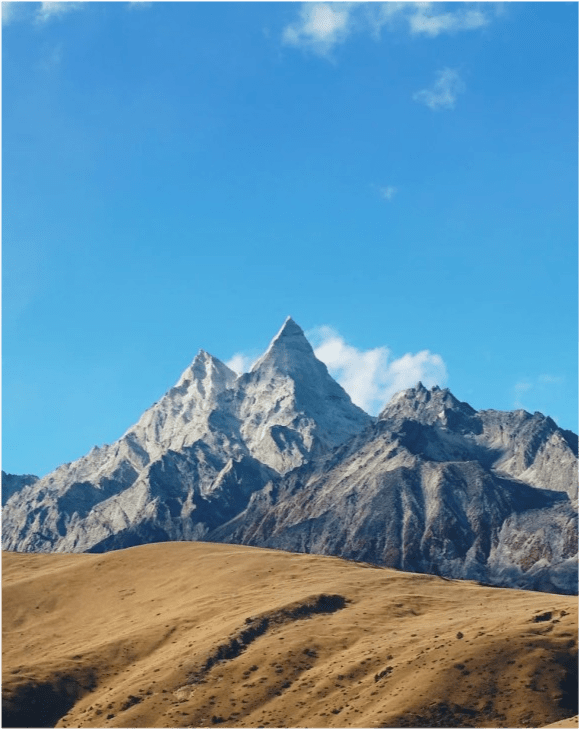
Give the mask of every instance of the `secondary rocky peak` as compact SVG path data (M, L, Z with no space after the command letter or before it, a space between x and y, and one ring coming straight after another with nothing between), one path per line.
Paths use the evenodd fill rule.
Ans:
M180 387L193 381L211 383L220 386L220 389L231 386L237 378L237 374L221 361L201 348L192 363L183 373L176 387Z
M457 399L448 388L442 389L436 385L429 390L419 381L416 386L402 391L393 396L379 415L379 419L384 420L396 418L407 418L416 419L426 423L438 423L445 426L448 421L448 415L452 413L452 422L454 423L457 415L468 418L473 416L477 413L471 406Z

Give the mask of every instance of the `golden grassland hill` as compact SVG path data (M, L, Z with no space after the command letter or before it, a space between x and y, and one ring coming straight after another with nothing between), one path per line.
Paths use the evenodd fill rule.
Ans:
M102 554L35 554L3 553L3 726L113 727L437 727L512 727L573 726L569 718L577 714L577 602L575 597L487 587L475 583L402 572L326 557L220 544L182 542L153 544Z

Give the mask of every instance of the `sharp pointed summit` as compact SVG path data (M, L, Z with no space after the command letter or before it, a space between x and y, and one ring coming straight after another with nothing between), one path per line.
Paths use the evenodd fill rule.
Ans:
M244 438L251 443L251 454L282 473L301 464L313 454L334 447L361 430L373 420L369 415L353 404L348 394L329 374L327 368L316 356L302 329L292 318L288 317L262 357L255 363L250 372L240 378L245 395L240 411Z
M287 316L280 330L274 339L277 339L281 337L293 336L297 335L303 337L305 337L304 333L300 326L295 322L291 316Z
M306 362L317 361L314 352L303 331L293 319L288 316L280 330L271 342L265 353L255 363L251 369L252 372L267 368L273 368L282 373L289 374L296 372L303 367Z

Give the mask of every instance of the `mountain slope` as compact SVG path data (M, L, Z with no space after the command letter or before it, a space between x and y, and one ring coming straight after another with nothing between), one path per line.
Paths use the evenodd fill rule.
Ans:
M116 727L194 727L219 725L237 727L541 727L577 714L577 601L573 597L500 589L356 564L332 558L216 544L172 543L148 545L101 555L3 554L3 726Z
M331 454L296 470L279 483L253 494L244 512L205 537L209 540L272 547L292 551L336 555L405 570L439 574L452 578L478 579L493 584L568 593L577 591L577 512L567 493L572 491L568 462L573 456L565 440L559 474L547 473L547 487L565 485L565 491L544 487L545 471L532 468L532 450L524 436L531 438L535 454L554 440L552 427L543 416L516 416L513 428L507 413L479 413L447 391L434 387L430 392L420 384L398 395L381 414L378 421ZM484 427L499 422L503 440L497 444L496 430ZM530 419L539 422L541 428L520 427ZM529 482L496 467L506 465ZM518 453L528 454L527 460L517 461Z
M448 389L433 388L429 391L419 382L417 387L397 393L378 416L391 427L404 420L415 420L423 425L437 426L431 433L436 439L427 445L429 456L436 460L448 460L454 449L459 449L463 458L468 454L489 468L542 488L567 492L571 499L577 498L577 464L578 438L574 433L559 428L553 420L538 412L532 415L523 410L504 412L492 410L476 411L469 405L456 399Z

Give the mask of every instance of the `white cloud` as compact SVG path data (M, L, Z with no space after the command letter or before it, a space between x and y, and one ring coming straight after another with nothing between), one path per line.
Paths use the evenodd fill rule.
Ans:
M86 7L86 3L80 2L63 2L50 1L46 2L41 2L40 7L37 11L36 16L37 22L45 22L53 18L58 17L70 12L82 9L84 7Z
M421 380L426 387L444 384L447 378L446 367L441 357L426 350L414 354L408 353L394 360L391 351L385 346L367 350L360 350L346 342L338 332L330 327L322 326L308 332L308 337L317 344L314 350L317 357L325 363L333 377L342 385L355 403L371 414L377 414L396 392L414 386Z
M351 14L355 5L351 3L303 3L300 12L300 17L297 22L286 27L283 34L283 39L285 43L296 46L309 47L322 55L327 54L330 49L338 43L343 42L351 30Z
M298 20L286 27L283 33L283 40L287 44L313 50L321 55L327 55L336 45L345 41L348 36L355 32L366 33L378 40L384 27L391 32L401 29L412 35L421 35L435 37L442 33L449 33L473 30L483 27L490 22L489 12L472 6L465 9L454 3L448 3L451 9L445 10L446 3L416 2L349 2L329 3L307 2L301 4Z
M465 30L473 30L488 25L489 19L479 9L460 10L453 12L437 13L434 9L434 3L416 3L416 10L409 16L410 32L416 34L423 34L434 37L443 32L453 32Z
M465 86L457 71L448 67L439 72L436 81L430 89L424 89L417 92L413 95L413 99L419 103L423 103L432 110L447 109L453 109L458 94L465 90Z
M240 353L236 353L225 363L230 369L239 374L249 371L252 365L257 358L248 354Z
M390 185L385 187L380 188L380 193L383 198L388 201L391 201L397 192L397 188Z

